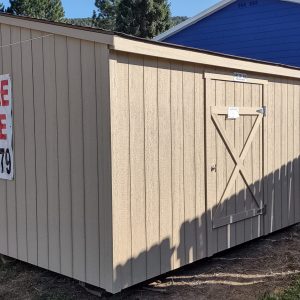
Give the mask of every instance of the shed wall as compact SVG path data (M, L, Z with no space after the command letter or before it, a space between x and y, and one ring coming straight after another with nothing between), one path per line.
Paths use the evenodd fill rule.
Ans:
M0 252L4 254L109 290L112 276L111 239L110 140L108 62L108 49L106 45L81 40L18 27L1 24L0 31L0 73L11 73L13 90L15 181L0 181Z
M205 124L206 88L203 76L207 67L195 64L112 51L111 62L111 92L112 171L114 292L121 289L182 266L257 237L251 220L239 222L239 226L233 225L221 228L213 246L216 251L207 251L207 234L212 231L208 228L206 207L207 203L205 177L206 172L205 159ZM267 174L254 186L263 193L264 202L267 206L267 212L261 220L262 236L300 221L300 181L299 177L300 131L300 96L299 81L248 73L249 77L268 80L262 104L267 106L267 116L263 121L262 136L263 174ZM250 93L256 93L258 97L263 97L262 92L257 92L257 86L233 84L228 83L229 90L223 89L211 91L221 99L225 98L229 106L244 98L250 98ZM221 69L208 70L210 72L228 74L233 81L233 71ZM251 147L247 160L252 159L259 145L255 144ZM248 133L244 132L244 137L246 142ZM233 162L228 158L228 166Z

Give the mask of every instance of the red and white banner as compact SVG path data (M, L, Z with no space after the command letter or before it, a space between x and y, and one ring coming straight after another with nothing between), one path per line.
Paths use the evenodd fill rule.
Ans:
M12 94L11 81L10 77L7 73L6 75L0 75L0 179L12 180L14 176L13 149L13 138L12 115Z

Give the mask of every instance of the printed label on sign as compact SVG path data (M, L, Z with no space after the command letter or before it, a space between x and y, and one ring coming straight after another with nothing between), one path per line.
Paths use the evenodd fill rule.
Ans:
M234 73L234 81L243 82L247 82L247 74L241 73L236 73L238 72Z
M0 179L12 180L14 176L13 171L14 171L13 156L13 149L12 145L13 139L12 116L12 95L11 80L9 75L0 75Z
M239 114L239 108L237 107L229 107L228 110L228 119L233 119L231 120L238 119L240 115Z

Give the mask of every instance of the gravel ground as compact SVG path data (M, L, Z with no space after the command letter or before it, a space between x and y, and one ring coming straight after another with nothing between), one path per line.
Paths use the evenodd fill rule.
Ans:
M287 288L295 279L300 278L300 224L262 238L248 243L217 255L211 258L195 263L184 268L161 277L155 281L138 285L113 296L96 289L92 291L98 296L91 294L89 290L81 286L78 282L24 263L12 260L0 265L0 299L99 299L99 294L101 299L207 299L250 299L258 299L270 292L279 292Z

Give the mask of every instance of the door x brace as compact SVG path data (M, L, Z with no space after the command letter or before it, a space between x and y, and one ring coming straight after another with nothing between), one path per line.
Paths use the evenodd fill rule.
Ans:
M231 142L227 135L226 131L221 123L218 119L218 115L226 115L229 109L225 107L211 107L211 113L212 119L215 125L218 132L230 154L235 164L235 166L229 180L223 193L219 201L218 202L217 207L213 216L213 227L216 228L233 223L259 215L264 214L265 209L255 195L253 188L249 183L250 182L249 177L244 165L244 161L250 148L252 142L262 121L264 114L261 108L241 108L239 113L242 115L257 116L252 129L244 146L240 155L238 153L234 146ZM222 202L230 196L230 193L234 185L236 179L239 173L240 173L246 185L249 190L257 208L246 211L229 216L217 219L219 208Z

